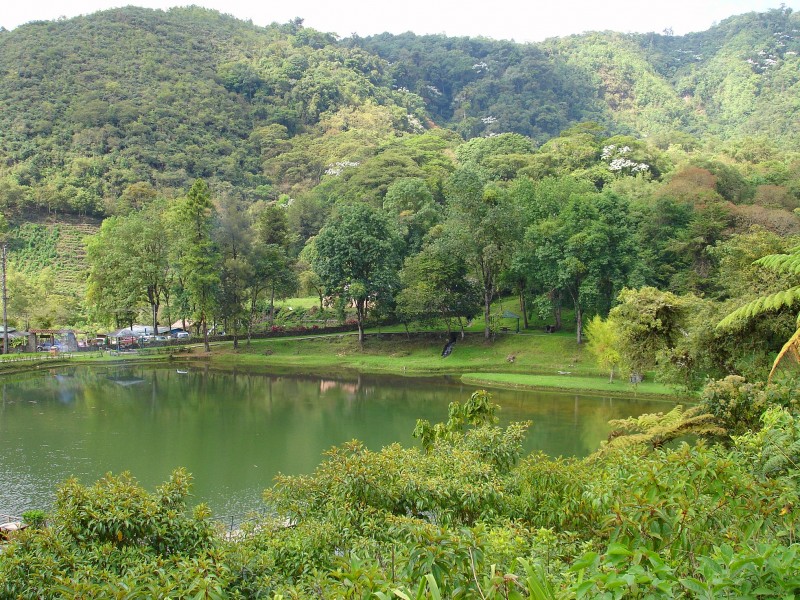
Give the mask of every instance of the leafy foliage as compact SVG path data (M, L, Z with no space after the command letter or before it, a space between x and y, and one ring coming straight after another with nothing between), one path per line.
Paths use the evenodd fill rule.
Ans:
M740 435L748 431L757 429L765 412L772 407L785 408L795 413L800 407L800 397L797 389L791 384L764 384L760 382L750 383L740 376L731 375L721 380L708 382L702 393L703 405L707 411L713 414L719 424L731 435Z
M658 447L672 440L689 435L718 436L723 435L727 432L717 424L713 415L707 412L703 406L697 406L684 411L683 406L679 405L667 413L648 414L637 417L610 421L610 425L617 428L610 436L610 445L622 447L637 444L646 444Z
M316 254L313 265L328 293L339 296L344 302L355 303L359 332L359 339L363 344L363 329L368 307L391 298L396 282L397 265L399 261L399 237L384 214L363 203L343 204L331 220L315 239Z
M784 409L768 409L759 428L735 439L733 447L682 444L674 447L633 441L620 447L610 444L586 459L552 459L536 454L517 462L522 429L518 423L504 430L492 425L495 410L487 393L479 391L463 404L451 405L448 423L422 429L438 432L424 441L430 451L393 444L375 452L354 441L329 451L313 475L280 476L264 496L273 513L242 529L240 538L229 542L213 537L206 509L199 506L191 517L184 514L188 479L180 470L153 495L142 491L128 475L108 476L89 488L70 480L60 491L50 527L20 533L5 551L0 567L0 588L7 597L71 596L102 597L144 594L154 597L259 597L536 598L618 596L683 597L754 594L763 587L790 596L797 592L798 456L797 416ZM646 433L679 429L689 421L689 411L676 410L667 415L645 416L631 424Z

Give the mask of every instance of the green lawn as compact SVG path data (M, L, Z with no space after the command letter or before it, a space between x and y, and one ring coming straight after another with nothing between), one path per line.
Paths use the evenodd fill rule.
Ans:
M413 327L409 336L402 325L370 329L362 349L355 334L304 335L293 337L253 340L249 347L243 339L235 350L231 342L213 342L211 353L205 353L201 344L197 344L178 354L158 354L80 357L80 362L146 360L202 360L214 367L322 373L353 371L414 376L445 375L463 376L464 380L483 385L589 391L616 394L633 394L678 397L677 391L649 380L635 387L621 381L609 384L606 373L600 371L584 346L576 343L570 312L564 311L564 330L550 335L542 332L547 321L534 320L527 331L513 333L517 323L510 319L502 321L512 332L498 334L488 344L483 338L483 318L476 318L469 328L466 338L458 340L450 356L442 359L441 352L448 338L442 328ZM295 309L316 306L317 298L294 298L282 301L283 306ZM517 299L506 299L495 304L493 314L506 310L519 313Z
M371 372L385 372L415 374L456 373L479 371L556 373L560 370L571 370L586 374L598 374L592 360L584 356L583 347L577 347L570 335L524 334L512 334L498 335L494 342L486 344L480 334L469 334L466 339L458 341L449 357L442 358L441 353L446 340L443 334L430 334L423 338L413 333L409 339L402 333L389 334L369 334L363 349L359 347L357 337L351 334L298 338L279 338L253 341L249 349L243 343L238 351L234 351L230 343L216 345L212 358L214 362L279 364L283 366L306 366L331 365Z
M660 383L645 381L635 386L623 381L616 381L612 383L605 377L576 376L571 374L553 375L512 374L507 373L466 373L460 378L463 382L471 384L518 388L543 389L555 389L575 391L590 391L607 393L615 395L664 396L674 397L676 393L674 389Z

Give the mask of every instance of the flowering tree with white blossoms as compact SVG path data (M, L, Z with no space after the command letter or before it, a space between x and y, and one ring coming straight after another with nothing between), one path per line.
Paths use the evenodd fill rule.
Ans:
M650 167L648 164L634 161L629 158L632 150L629 146L619 146L612 144L603 147L601 158L604 162L608 163L608 167L610 171L616 174L626 174L635 175L641 173L646 173L650 171Z

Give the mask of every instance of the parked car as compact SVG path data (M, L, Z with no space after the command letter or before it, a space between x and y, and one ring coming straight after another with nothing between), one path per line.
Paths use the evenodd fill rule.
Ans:
M67 351L67 347L64 345L58 342L54 344L50 342L43 342L37 346L37 351L44 352L49 352L50 350L55 349L60 352Z
M133 348L138 347L139 343L139 339L132 336L127 337L119 338L118 343L119 347L123 349L129 348Z
M183 331L179 331L174 334L174 338L177 339L189 339L191 336L189 332Z
M169 337L165 335L156 335L158 336L154 336L154 340L152 341L159 342L167 342L169 339Z

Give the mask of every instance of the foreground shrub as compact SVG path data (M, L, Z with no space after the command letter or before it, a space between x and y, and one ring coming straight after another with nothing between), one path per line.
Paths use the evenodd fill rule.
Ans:
M153 494L145 492L128 475L108 476L89 488L70 480L59 490L51 527L21 532L0 559L0 597L5 598L538 598L662 598L794 596L800 594L796 565L798 557L800 419L784 408L766 409L757 430L735 438L730 446L705 442L658 445L639 437L621 446L610 444L586 459L552 459L539 453L517 462L522 425L499 428L493 424L494 407L485 392L464 405L451 406L448 423L422 426L424 448L390 445L376 453L355 441L331 450L312 475L279 478L264 497L273 512L233 542L215 538L204 506L187 515L188 476L181 470ZM637 427L663 421L663 416L642 417Z
M760 420L765 411L772 406L784 407L794 411L800 410L800 388L791 382L782 384L749 383L743 377L732 375L721 380L708 382L702 394L702 403L706 410L713 414L719 424L725 428L730 435L741 435L747 431L758 430L760 426Z

